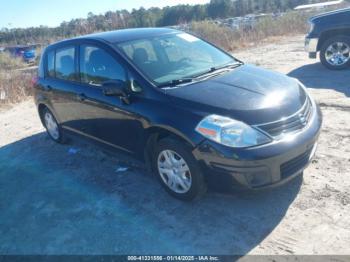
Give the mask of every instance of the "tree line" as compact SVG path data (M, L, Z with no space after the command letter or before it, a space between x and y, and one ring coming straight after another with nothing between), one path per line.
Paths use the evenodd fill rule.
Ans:
M196 5L180 5L169 7L160 8L154 7L147 9L142 7L138 9L134 9L130 12L126 10L109 11L104 14L96 15L90 12L86 18L73 19L68 22L63 22L57 27L52 28L44 26L25 28L4 28L0 30L0 44L15 44L40 43L45 43L59 39L95 32L138 27L156 27L169 26L196 21L200 21L208 19L214 19L241 16L253 13L263 13L284 12L298 5L320 2L316 0L211 0L208 4Z

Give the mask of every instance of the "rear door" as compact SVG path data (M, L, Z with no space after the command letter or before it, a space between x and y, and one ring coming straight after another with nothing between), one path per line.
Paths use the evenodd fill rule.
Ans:
M77 113L80 107L77 98L77 94L81 93L78 74L77 61L77 48L75 45L71 44L52 49L47 52L46 73L45 81L42 86L48 97L57 119L64 127L77 128L79 125L81 116Z

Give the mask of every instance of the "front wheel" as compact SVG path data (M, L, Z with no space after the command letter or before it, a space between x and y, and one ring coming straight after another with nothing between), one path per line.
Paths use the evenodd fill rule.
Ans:
M320 58L323 65L332 70L341 70L347 68L350 64L350 38L345 36L337 36L328 40L322 45L320 53Z
M190 201L203 195L206 191L206 186L204 179L197 162L193 156L189 147L184 143L174 139L167 138L160 141L153 155L153 165L154 169L157 173L160 182L167 192L176 198L185 201Z

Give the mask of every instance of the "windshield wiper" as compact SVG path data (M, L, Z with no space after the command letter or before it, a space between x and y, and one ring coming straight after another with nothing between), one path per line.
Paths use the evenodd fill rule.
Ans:
M210 69L198 74L193 76L195 78L199 78L205 76L206 76L213 73L217 71L222 71L220 70L228 68L232 69L242 65L244 63L238 62L234 62L236 63L231 63L220 66L215 67L211 67Z
M211 70L212 72L226 68L235 68L240 66L244 63L240 62L236 61L238 62L230 63L220 66L216 67L212 67Z
M183 78L179 79L176 79L162 83L157 86L159 87L170 87L186 83L192 82L193 80L193 78Z
M163 87L171 87L186 83L188 83L201 79L198 79L208 75L212 76L217 74L212 74L212 73L223 70L223 69L230 68L230 69L235 68L243 64L243 63L236 61L238 62L232 63L230 63L216 67L211 67L210 69L195 75L193 75L189 77L177 79L165 82L158 85L158 87L162 88Z

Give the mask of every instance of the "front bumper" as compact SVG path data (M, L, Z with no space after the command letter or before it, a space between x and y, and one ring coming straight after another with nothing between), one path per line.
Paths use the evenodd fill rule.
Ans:
M317 52L318 43L319 39L317 38L308 38L308 36L305 40L305 51L309 53L309 57L312 58L316 58Z
M232 148L207 140L200 144L193 152L195 156L201 165L202 169L205 174L209 184L225 188L240 187L238 188L258 189L280 185L290 180L302 172L308 165L315 153L317 145L317 139L321 130L322 120L322 115L318 106L314 103L314 108L313 115L307 127L294 135L292 139L276 141L268 144L249 148Z

